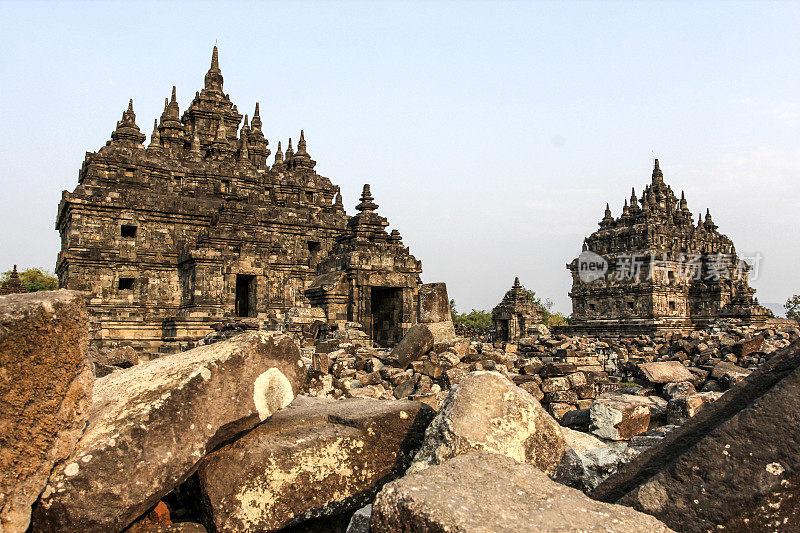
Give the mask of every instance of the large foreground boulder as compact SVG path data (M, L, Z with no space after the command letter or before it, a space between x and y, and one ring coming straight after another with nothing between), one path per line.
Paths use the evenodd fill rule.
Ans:
M53 291L11 295L0 297L0 530L9 533L24 532L29 524L32 505L44 488L50 471L56 463L70 456L85 427L92 390L93 376L87 355L88 339L87 314L82 294L69 291Z
M796 531L800 517L796 503L800 494L800 341L774 354L768 362L714 402L701 410L683 426L669 434L661 443L646 451L600 485L591 495L604 501L626 504L656 516L675 529L688 532L717 530L734 531Z
M462 532L505 532L572 531L614 533L655 533L672 531L656 519L623 506L602 503L590 499L579 491L552 481L544 473L529 465L519 463L507 457L483 451L473 451L416 474L410 474L385 486L374 501L371 522L371 533Z
M141 364L96 380L89 424L71 459L56 468L34 512L33 531L119 531L155 504L163 496L186 479L200 459L220 444L252 427L292 401L304 377L299 350L290 337L275 333L249 332L225 341Z
M425 428L434 415L433 409L421 403L409 401L379 401L364 399L332 400L300 397L296 402L233 443L209 455L199 467L196 481L203 501L206 525L216 532L275 531L314 518L339 514L357 509L369 503L383 484L402 474L422 440Z
M556 470L567 450L560 426L533 397L497 372L473 372L452 389L426 433L422 447L414 459L411 471L418 471L472 450L480 449L502 454L521 462L528 463L549 474Z

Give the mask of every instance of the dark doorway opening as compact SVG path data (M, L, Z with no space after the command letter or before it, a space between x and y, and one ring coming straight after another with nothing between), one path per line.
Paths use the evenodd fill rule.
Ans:
M502 319L498 321L498 330L497 334L500 341L505 342L509 341L509 319Z
M401 340L403 334L401 325L402 315L402 288L371 287L371 306L372 338L378 346L387 347L392 346Z
M255 277L251 275L236 275L235 313L237 317L246 317L250 316L251 311L254 307L255 302L254 293L254 289L255 285L254 280Z

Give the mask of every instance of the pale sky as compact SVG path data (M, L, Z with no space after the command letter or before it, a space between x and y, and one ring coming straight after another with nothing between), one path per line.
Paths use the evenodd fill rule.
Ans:
M53 224L62 189L74 189L84 153L101 148L132 97L139 126L148 136L174 84L182 112L201 85L216 41L226 90L241 113L250 113L257 100L271 148L304 130L317 171L341 187L347 211L352 215L362 183L369 182L380 209L423 265L423 281L445 281L460 310L492 308L519 275L521 282L569 313L570 276L564 265L579 253L583 238L595 230L608 201L616 217L632 186L639 192L649 182L653 156L659 157L666 181L678 194L684 189L693 214L710 207L715 223L733 240L740 254L762 256L755 285L761 303L781 303L800 290L797 209L800 197L800 3L792 2L238 2L0 2L0 147L0 268L39 266L53 271L60 243Z

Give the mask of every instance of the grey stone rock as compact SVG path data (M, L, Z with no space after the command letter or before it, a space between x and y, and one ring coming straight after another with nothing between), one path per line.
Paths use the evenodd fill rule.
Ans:
M643 377L650 382L658 384L673 383L688 381L694 381L696 378L684 365L677 361L661 361L657 362L644 363L637 365L638 370Z
M635 395L615 393L604 393L594 400L590 409L591 424L595 435L602 438L617 441L630 439L632 436L646 432L649 428L651 415L651 408L656 404L648 398Z
M292 401L306 377L297 345L287 336L274 333L248 332L228 340L148 362L96 380L88 425L71 458L56 467L33 513L32 531L63 531L98 532L119 531L141 515L186 478L205 455L223 442L252 427Z
M625 507L601 503L590 499L577 490L554 482L533 466L519 463L508 457L483 451L472 451L418 473L408 475L385 486L375 499L370 527L372 533L472 532L575 531L613 533L654 533L672 531L654 518Z
M696 415L702 409L722 396L722 392L704 392L681 396L676 397L670 400L667 409L667 422L670 424L679 425L683 424L689 419Z
M369 524L372 513L372 504L370 504L356 511L351 518L350 522L345 533L370 533L369 528Z
M560 463L567 449L558 424L533 397L496 372L474 372L467 376L458 386L453 388L426 432L422 447L415 457L410 471L418 471L474 449L482 449L506 455L518 461L531 464L547 473L552 473Z
M397 360L400 367L405 368L414 361L419 359L431 350L441 352L454 345L456 340L455 332L453 323L449 321L423 324L414 324L391 352L391 356Z
M419 323L429 323L451 321L452 319L448 294L446 284L441 283L428 283L420 285L418 292L419 298Z
M70 456L84 429L88 414L94 380L87 355L88 337L87 314L82 293L69 291L50 291L0 296L0 530L9 533L24 532L29 526L32 505L45 487L50 472L54 465Z
M562 427L562 431L566 443L578 460L578 468L571 471L569 479L553 477L555 480L569 485L584 491L588 491L593 489L609 476L616 472L619 468L633 459L639 453L624 442L611 442L603 441L589 434Z

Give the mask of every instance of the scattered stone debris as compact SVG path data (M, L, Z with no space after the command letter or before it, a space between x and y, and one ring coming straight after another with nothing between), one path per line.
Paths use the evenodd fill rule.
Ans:
M81 395L87 412L54 419L51 435L75 433L67 450L52 438L40 441L42 457L54 458L19 502L28 514L34 501L29 531L313 531L325 523L362 532L396 530L399 520L422 528L458 528L495 519L488 531L518 530L561 522L587 531L667 530L660 522L620 506L603 507L572 488L655 515L680 532L766 523L765 529L793 519L799 409L794 381L800 353L800 328L785 321L760 327L729 321L686 334L596 339L539 331L517 343L485 343L457 336L443 304L445 291L433 287L424 291L425 320L412 327L393 351L375 344L356 322L332 329L308 327L314 316L300 313L285 334L258 329L250 321L224 320L200 348L141 363L131 346L87 352L88 333L83 299L67 291L0 297L0 307L28 309L31 320L3 312L2 339L23 339L24 349L0 350L8 360L2 368L58 365L67 381L83 378L86 386L72 391L63 385L51 393L53 408L77 411ZM10 462L11 478L24 480L34 460ZM29 514L14 523L3 515L5 531L22 532ZM113 369L103 377L92 378L91 365ZM455 511L446 505L454 497L461 503ZM46 332L32 337L27 327Z
M797 529L797 473L800 469L800 433L797 426L800 414L800 341L774 354L766 364L670 434L658 445L649 449L597 487L591 494L596 499L629 505L659 518L676 530L691 532L716 530L737 531L792 531Z

